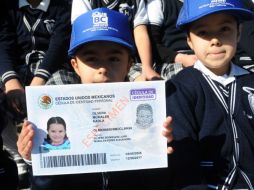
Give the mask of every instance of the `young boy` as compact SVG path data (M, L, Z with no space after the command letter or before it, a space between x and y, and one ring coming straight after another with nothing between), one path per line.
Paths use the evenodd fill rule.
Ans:
M174 122L172 126L174 130L174 141L173 146L176 150L169 161L171 168L172 180L174 188L179 189L184 187L190 189L253 189L254 185L254 167L253 163L254 157L254 111L253 97L254 87L253 75L251 75L245 70L232 63L231 60L235 53L240 36L240 21L247 20L253 18L253 13L243 8L240 0L200 0L196 1L192 0L184 0L184 4L178 18L177 26L187 31L188 35L188 44L194 51L198 58L198 60L193 67L184 69L173 79L167 85L167 113L174 118Z
M103 7L118 11L128 16L131 28L133 29L133 35L135 40L135 44L138 50L137 61L142 63L141 70L143 71L140 73L134 73L129 79L135 79L136 75L142 74L142 80L150 80L155 77L160 79L160 75L153 69L153 62L152 47L148 33L147 28L148 21L148 17L146 7L146 0L120 0L122 1L116 0L73 0L72 7L72 21L74 21L79 15L88 11L92 9Z
M128 23L128 18L119 12L104 8L100 8L88 12L82 15L75 20L72 27L72 35L69 52L71 59L71 64L75 71L75 73L68 72L64 70L57 72L49 82L52 84L74 83L92 83L115 82L124 82L132 62L132 55L134 52L134 47ZM100 173L83 174L73 175L49 176L37 176L32 179L33 184L32 189L76 189L74 190L85 189L93 190L102 189L147 189L146 186L151 183L144 183L144 180L151 177L166 177L165 170L159 170L129 171L120 172ZM31 158L32 141L34 134L32 126L29 122L25 122L17 143L19 152L25 159L30 160ZM172 140L170 124L172 119L169 116L164 123L164 136L170 141ZM92 22L102 17L105 22ZM164 189L166 189L166 185L162 179L160 185L164 184ZM152 185L160 187L155 181ZM172 152L171 147L168 152Z

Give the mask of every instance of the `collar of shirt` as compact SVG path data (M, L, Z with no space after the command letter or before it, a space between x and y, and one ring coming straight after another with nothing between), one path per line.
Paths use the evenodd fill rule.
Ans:
M25 6L30 6L30 8L44 11L45 12L47 11L50 3L50 0L42 0L39 5L35 8L32 7L30 3L29 4L27 0L19 0L19 8L21 8Z
M224 76L219 76L215 74L202 64L202 62L198 60L194 65L194 68L200 71L207 76L209 76L211 79L216 81L220 83L224 86L225 86L231 83L235 80L235 76L239 76L242 75L250 73L247 70L243 69L240 67L232 63L231 64L229 75L228 74L222 75Z

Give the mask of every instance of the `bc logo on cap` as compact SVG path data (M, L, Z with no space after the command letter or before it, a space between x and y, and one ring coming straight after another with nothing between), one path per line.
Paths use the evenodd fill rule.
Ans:
M100 27L107 26L108 26L108 20L107 13L100 12L96 12L92 14L93 20L93 22L94 26Z

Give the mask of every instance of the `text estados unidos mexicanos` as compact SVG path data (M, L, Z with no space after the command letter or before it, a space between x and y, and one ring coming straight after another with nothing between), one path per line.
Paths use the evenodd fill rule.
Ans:
M73 96L59 97L55 97L55 103L56 105L69 104L74 104L91 103L95 103L108 102L112 102L112 99L116 98L114 94L110 94L108 95L89 95Z

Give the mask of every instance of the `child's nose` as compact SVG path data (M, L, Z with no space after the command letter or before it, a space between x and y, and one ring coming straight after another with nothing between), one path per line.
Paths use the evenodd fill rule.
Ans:
M107 68L105 66L101 66L99 69L99 74L105 74L103 75L107 74Z
M211 39L211 45L220 46L221 44L220 40L217 38L215 37Z

